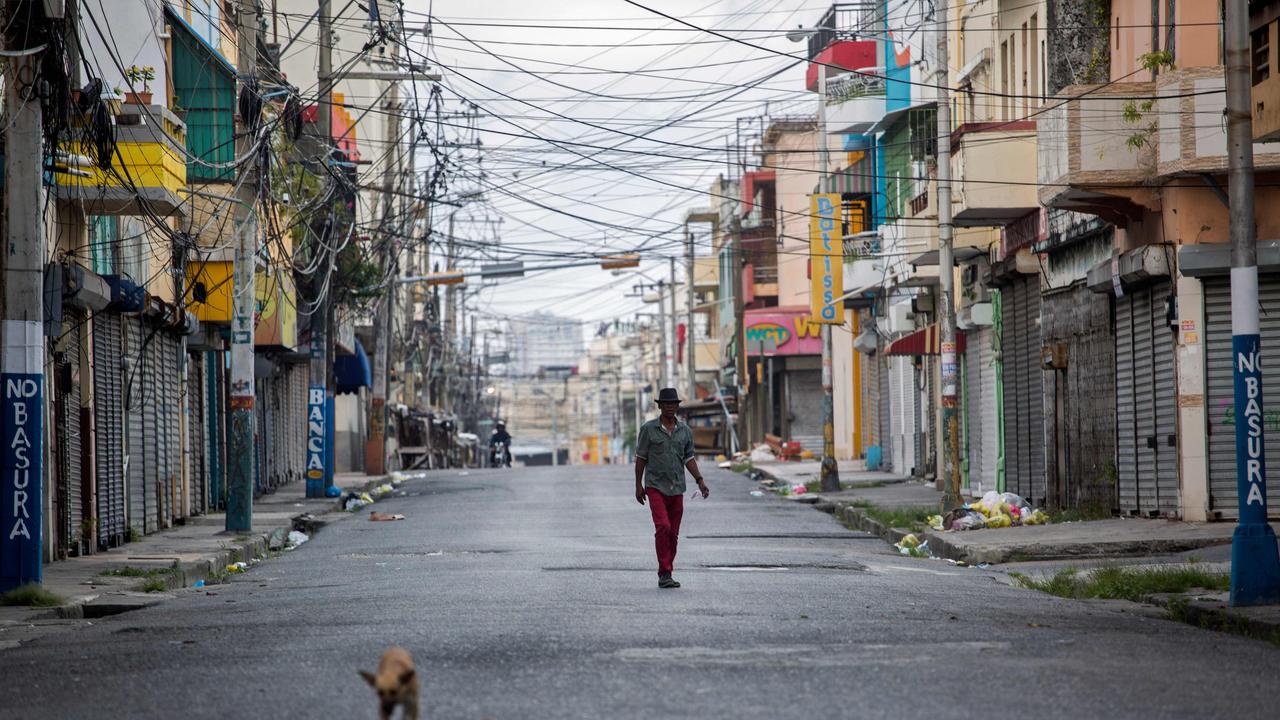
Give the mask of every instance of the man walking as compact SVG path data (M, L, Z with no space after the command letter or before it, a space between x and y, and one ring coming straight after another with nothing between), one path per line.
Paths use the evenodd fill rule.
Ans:
M655 529L655 544L658 563L658 586L665 589L678 588L681 584L671 578L683 509L683 494L686 489L684 473L686 467L694 478L702 497L709 497L709 491L699 470L694 455L692 433L688 425L677 418L676 414L681 401L675 388L662 388L656 401L660 409L660 416L644 424L640 429L637 441L635 471L635 495L637 502L643 505L647 498Z

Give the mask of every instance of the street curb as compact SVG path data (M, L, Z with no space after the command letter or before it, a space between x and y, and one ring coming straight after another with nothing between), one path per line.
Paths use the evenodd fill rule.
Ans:
M1183 594L1155 594L1143 598L1143 602L1163 608L1168 611L1170 619L1200 628L1229 633L1266 641L1280 646L1280 623L1250 617L1231 608L1218 600Z
M149 606L173 597L169 592L191 587L198 581L208 582L224 575L226 566L238 562L269 559L271 551L269 546L271 537L278 532L297 530L313 535L336 519L334 514L351 515L343 511L340 497L318 514L306 512L291 516L289 524L254 533L243 533L251 536L245 540L228 543L226 547L198 560L181 563L170 572L156 576L139 578L111 587L109 593L145 593L156 598L156 602L139 602L114 604L110 601L102 602L101 606L122 607L116 612L90 612L94 616L108 615ZM85 606L99 604L97 600L109 596L105 593L84 601L75 601L36 613L29 619L82 619L86 617ZM390 481L389 474L367 481L357 493L371 492L379 486ZM167 591L148 593L144 588L148 583L163 579Z

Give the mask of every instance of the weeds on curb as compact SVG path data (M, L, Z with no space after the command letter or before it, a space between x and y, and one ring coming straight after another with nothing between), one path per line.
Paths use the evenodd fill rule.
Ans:
M153 578L148 580L143 584L142 589L144 592L153 593L166 591L168 587L167 583L163 580L158 578Z
M1047 578L1035 579L1019 573L1010 574L1021 587L1038 590L1061 597L1080 598L1122 599L1140 602L1151 595L1165 593L1176 594L1198 589L1209 591L1224 591L1229 589L1229 574L1210 572L1200 568L1180 566L1168 567L1138 567L1115 565L1103 565L1085 574L1074 568L1064 569Z
M53 607L64 604L66 600L34 583L30 583L0 595L0 605L16 606Z
M100 576L127 577L155 577L161 575L169 574L174 571L174 567L162 568L149 568L145 569L126 565L121 567L107 569L100 572Z

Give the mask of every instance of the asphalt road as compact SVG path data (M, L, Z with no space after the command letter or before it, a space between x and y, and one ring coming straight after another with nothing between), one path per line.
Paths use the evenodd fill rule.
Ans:
M999 584L988 572L898 556L878 540L845 530L827 515L779 498L751 498L752 483L725 472L708 472L712 499L687 500L675 590L658 590L648 511L634 502L629 467L436 472L410 481L375 509L406 514L405 522L371 523L362 515L331 525L306 544L223 585L185 592L174 600L0 653L0 718L375 718L375 697L355 671L374 667L383 649L395 643L411 650L426 685L426 718L846 718L1239 717L1280 707L1280 650L1265 643L1196 629L1161 619L1130 604L1067 601Z

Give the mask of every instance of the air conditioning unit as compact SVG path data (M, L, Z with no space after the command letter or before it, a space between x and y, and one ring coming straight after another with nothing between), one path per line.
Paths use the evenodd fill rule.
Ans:
M935 299L933 295L929 294L916 295L912 300L912 309L915 314L932 314L935 310Z
M888 332L892 334L903 333L914 330L915 313L912 310L911 306L905 303L900 303L889 306L888 311L888 318L886 324Z

